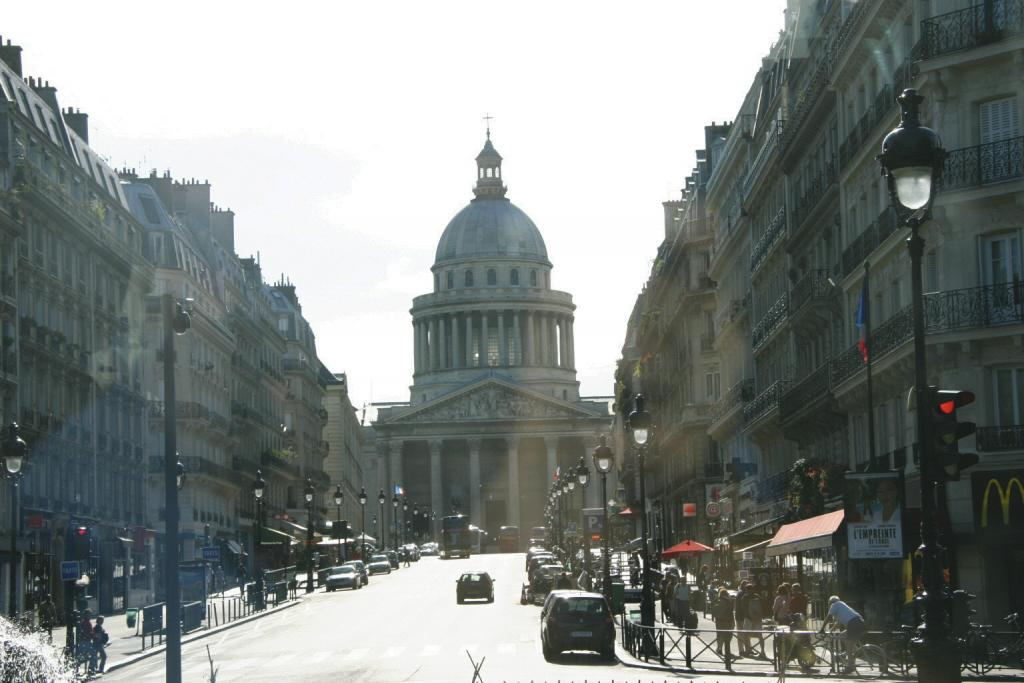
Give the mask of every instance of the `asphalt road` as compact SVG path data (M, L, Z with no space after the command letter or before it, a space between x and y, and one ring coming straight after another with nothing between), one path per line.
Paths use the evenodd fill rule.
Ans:
M591 653L571 653L550 664L542 658L539 636L539 607L519 605L524 559L523 554L478 555L468 560L440 560L431 556L389 575L371 577L370 585L358 591L319 592L304 599L301 605L183 646L182 679L188 683L210 681L207 645L217 670L217 683L264 681L343 681L353 683L472 681L473 669L466 651L479 663L482 659L481 681L563 682L662 681L674 676L606 662ZM455 580L466 570L487 570L496 579L494 603L455 604ZM105 675L104 681L161 681L164 677L164 656L160 654ZM707 679L684 674L687 680L717 680L722 676Z

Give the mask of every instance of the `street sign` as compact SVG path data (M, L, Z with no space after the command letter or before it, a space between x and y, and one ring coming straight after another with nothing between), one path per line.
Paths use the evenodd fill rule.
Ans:
M697 510L696 503L689 503L683 502L683 517L686 518L697 517Z
M30 515L25 517L25 527L28 529L43 529L45 526L45 520L43 516L37 514L35 515Z
M201 558L206 561L215 562L219 562L221 558L220 546L206 546L201 548Z
M567 533L570 535L577 535L577 526L576 522L570 521L567 526Z
M62 581L76 581L81 577L80 566L78 561L61 561L61 577Z
M604 512L603 508L586 508L582 510L584 523L584 531L593 541L595 536L599 538L604 534Z
M716 518L720 516L721 512L720 503L713 501L711 501L706 504L706 515L711 518Z

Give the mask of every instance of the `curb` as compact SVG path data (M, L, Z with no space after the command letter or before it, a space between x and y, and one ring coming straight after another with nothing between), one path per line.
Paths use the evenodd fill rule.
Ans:
M283 605L227 623L211 629L205 629L188 635L182 638L182 645L193 642L224 631L291 608L300 605L304 597L299 597ZM109 664L105 669L105 673L117 670L166 651L166 641L163 645L158 645L148 650L131 655Z

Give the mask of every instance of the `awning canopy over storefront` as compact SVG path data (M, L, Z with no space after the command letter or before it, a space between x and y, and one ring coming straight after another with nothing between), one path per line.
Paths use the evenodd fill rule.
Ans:
M692 557L705 552L713 552L714 549L699 542L687 539L669 548L662 552L662 559L671 559L677 557Z
M286 541L291 545L297 543L296 539L284 532L271 528L265 527L261 527L260 532L260 544L280 544Z
M758 550L763 550L771 541L771 539L767 539L741 549L734 551L736 555L741 555L746 552L750 552Z
M716 546L721 545L728 545L730 548L735 547L745 547L763 540L770 540L774 526L783 520L784 516L778 516L773 518L759 522L750 526L741 529L728 535L726 543L719 544L716 540Z
M844 511L841 509L782 526L768 544L766 550L767 556L772 557L804 551L830 547L832 543L832 536L838 530L844 519Z
M638 514L629 507L626 507L621 511L617 513L617 516L622 517L629 517L634 516Z

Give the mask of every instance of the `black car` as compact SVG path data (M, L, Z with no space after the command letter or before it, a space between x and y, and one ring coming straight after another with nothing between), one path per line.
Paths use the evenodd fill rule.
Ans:
M548 594L541 612L541 638L543 655L548 662L565 650L590 650L598 652L606 659L614 659L615 626L612 614L605 597L598 593L570 590L554 590Z
M353 566L361 579L363 585L368 585L369 579L369 575L367 571L366 566L361 560L352 560L344 563L342 566Z
M398 554L396 551L391 550L386 552L387 557L389 562L392 569L400 569L400 562Z
M494 603L494 596L493 579L485 572L465 572L457 581L457 603L461 604L468 599L485 599L489 603Z

